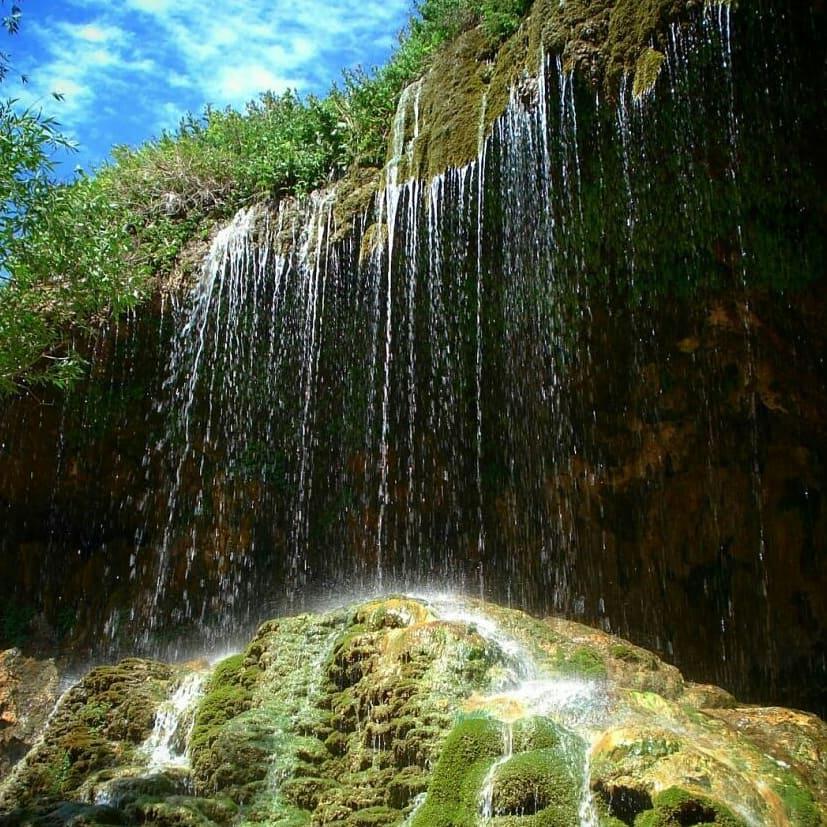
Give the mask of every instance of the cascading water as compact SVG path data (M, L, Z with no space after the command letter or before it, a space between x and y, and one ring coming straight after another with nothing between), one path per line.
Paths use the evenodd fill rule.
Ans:
M665 652L686 668L745 692L781 691L781 671L806 694L807 675L824 674L816 623L784 621L818 616L821 576L814 550L823 532L817 473L824 446L799 421L820 406L820 389L796 402L801 417L788 427L782 367L811 378L824 366L804 304L773 310L766 292L805 283L819 267L818 223L808 212L812 171L779 158L780 137L803 146L805 91L795 93L779 34L761 10L707 4L694 19L664 28L659 80L643 92L629 76L600 94L547 46L536 50L536 73L515 83L503 113L491 124L496 89L480 92L477 159L421 181L422 153L436 152L427 79L401 95L380 192L358 209L343 208L350 194L334 188L297 201L245 209L216 237L192 294L167 305L149 334L133 319L98 342L94 364L115 363L103 400L89 393L32 415L61 435L49 450L30 447L32 421L5 414L4 446L46 472L33 474L22 460L8 476L24 493L7 497L9 519L0 579L24 594L42 559L66 559L40 580L44 610L52 618L77 611L88 634L106 625L113 651L123 651L138 636L147 652L168 649L164 630L187 625L199 638L222 638L264 616L345 590L445 587L587 619ZM145 341L164 353L162 404L149 412L139 404L153 384L139 352ZM784 551L794 537L807 582L790 583ZM119 458L111 478L102 471L103 451ZM114 431L113 444L93 440Z
M658 208L652 206L650 131L669 130L687 143L679 162L680 204L688 220L718 197L687 163L699 142L698 125L717 117L729 146L733 139L730 11L706 11L696 29L672 27L667 62L670 100L658 99L659 113L621 81L613 135L603 138L620 149L621 193L611 190L613 157L601 148L588 154L602 165L598 176L583 166L577 107L586 105L592 140L600 115L559 61L541 52L533 105L525 105L517 90L472 164L440 174L427 186L401 176L413 157L419 133L421 82L404 90L393 126L384 190L376 202L372 240L356 236L349 248L330 248L333 194L318 195L294 215L285 252L273 249L272 227L254 231L247 211L216 242L180 340L189 379L182 383L174 366L172 386L186 389L175 482L161 553L163 562L177 515L176 501L183 465L194 460L189 421L197 384L203 388L207 415L196 427L213 450L222 452L233 468L253 447L282 452L284 498L222 489L210 527L215 537L224 526L238 532L246 499L259 499L259 509L289 512L283 550L265 556L290 561L282 577L292 594L304 583L332 577L364 582L418 584L436 571L463 586L477 579L481 593L493 593L484 573L494 567L494 593L505 583L519 583L519 593L506 596L531 605L536 584L557 611L584 613L580 521L575 491L593 475L607 475L607 462L592 446L600 402L571 395L571 377L590 370L582 316L601 307L593 285L594 227L582 198L584 173L601 189L605 210L616 210L625 260L623 290L631 296L632 368L645 373L656 337L648 309L634 309L658 265L649 257ZM252 527L220 553L216 608L233 604L252 575L244 570L258 558ZM709 57L719 55L724 75L721 97L701 113L688 94ZM367 401L363 459L343 442L325 441L337 408L347 420L364 405ZM209 494L205 449L200 451L195 513L203 511ZM268 409L283 416L252 445L251 432ZM346 563L330 567L319 556L349 543ZM685 253L679 272L699 269L698 255ZM355 257L357 243L374 245L360 267ZM500 492L494 502L485 498L493 475ZM624 620L603 614L604 626L624 628ZM210 541L192 535L189 556ZM338 482L326 485L324 468L339 470ZM263 360L269 368L264 383L255 377ZM374 330L365 351L360 330ZM492 506L506 518L491 526ZM487 374L499 376L498 387L486 387ZM659 578L657 561L644 578ZM208 615L207 605L184 613ZM655 398L650 416L662 418ZM206 325L212 335L203 354ZM261 538L272 550L275 537Z
M167 701L156 711L153 731L142 747L148 758L147 769L151 771L172 767L186 767L188 762L187 748L194 720L187 721L187 716L192 714L194 708L202 693L206 677L204 673L195 672L185 676ZM183 734L180 730L182 726L187 730Z
M585 761L580 770L583 780L579 795L578 817L580 827L598 827L598 816L590 785L590 744L593 726L604 716L608 717L609 704L600 680L575 680L547 675L525 645L478 608L470 607L462 598L436 595L423 595L419 598L426 602L440 620L466 624L512 661L513 667L503 678L502 684L489 699L480 702L484 708L487 703L494 710L503 709L503 754L493 761L486 774L481 787L478 809L483 826L502 813L497 811L494 800L498 774L514 755L514 724L516 720L542 716L564 725L583 740Z

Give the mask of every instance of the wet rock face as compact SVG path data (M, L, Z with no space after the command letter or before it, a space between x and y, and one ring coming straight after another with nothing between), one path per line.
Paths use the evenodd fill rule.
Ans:
M0 653L0 778L6 776L12 768L33 746L36 736L43 728L58 698L59 676L53 660L41 661L25 657L17 650L13 649Z
M472 827L482 820L498 827L636 826L777 824L816 827L827 814L823 756L827 743L827 726L815 717L787 710L740 707L726 692L686 683L673 667L622 640L569 622L544 621L478 601L393 597L323 614L281 618L265 623L243 651L219 663L170 729L186 730L186 761L156 764L147 754L176 690L186 684L189 669L134 659L93 670L64 696L40 743L0 787L0 824L98 824L338 826Z

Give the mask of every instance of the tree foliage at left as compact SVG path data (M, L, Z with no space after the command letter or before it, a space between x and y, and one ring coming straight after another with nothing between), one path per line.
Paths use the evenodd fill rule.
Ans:
M113 284L114 267L102 263L126 252L125 239L113 223L103 220L107 208L101 193L91 179L81 179L69 186L57 184L52 180L55 151L72 149L72 144L60 131L56 121L31 108L23 109L14 98L0 101L0 296L0 392L14 391L23 380L30 384L48 382L64 387L76 377L83 366L70 343L78 327L92 325L100 315L127 303L123 300L140 296L131 285ZM21 11L19 5L13 4L1 21L8 34L17 33ZM0 79L7 78L12 66L7 52L0 53Z

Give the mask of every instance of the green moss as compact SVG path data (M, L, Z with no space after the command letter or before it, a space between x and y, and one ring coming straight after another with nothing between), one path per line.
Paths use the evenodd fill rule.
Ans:
M237 654L226 659L217 665L195 712L190 742L190 754L196 788L200 791L226 790L231 797L243 796L242 790L249 792L249 784L260 781L266 774L264 763L267 753L266 744L262 744L262 734L255 722L240 722L235 726L228 726L253 706L253 691L262 672L256 665L250 666L244 654Z
M343 690L353 686L361 680L369 666L366 662L372 660L377 654L376 646L378 638L375 632L370 631L360 624L355 624L348 628L340 637L335 647L331 661L327 669L327 674L334 684Z
M45 765L40 775L41 789L51 797L59 798L68 786L72 765L72 761L69 752L65 748L58 751L51 761Z
M384 826L398 823L399 819L399 812L382 806L359 810L351 814L344 823L349 827L386 827Z
M633 85L633 94L635 98L640 98L652 91L659 76L665 59L664 54L649 47L639 58L636 64Z
M208 682L203 696L197 708L193 734L208 723L214 716L220 716L220 710L224 709L225 719L233 717L251 705L253 696L253 692L261 676L261 669L254 663L250 665L248 656L243 652L222 660L215 668Z
M491 52L488 39L479 28L463 34L434 55L431 70L423 83L420 102L420 119L423 129L415 145L412 164L405 177L415 176L427 179L439 174L449 167L461 166L477 156L479 148L479 138L484 116L483 103L485 56Z
M387 224L375 222L367 227L362 237L360 248L360 264L369 260L376 255L379 250L387 244Z
M604 814L600 814L599 819L599 827L628 827L625 822L611 815Z
M772 784L773 788L781 799L792 824L798 827L818 827L823 824L821 814L810 792L795 778L791 774L787 774L783 783Z
M559 673L589 680L603 679L608 675L605 662L601 655L592 649L584 646L579 646L570 652L562 650L558 650L553 666Z
M619 745L604 757L613 763L620 763L629 760L642 759L649 764L669 755L676 753L683 747L678 739L663 735L643 738L632 742Z
M110 709L109 705L92 700L80 711L80 718L86 725L93 729L99 729L105 726Z
M398 810L402 810L408 806L418 794L426 791L428 786L428 775L420 766L407 766L394 776L387 786L387 801L388 805Z
M614 644L609 648L609 653L612 658L631 664L642 664L654 669L658 667L655 658L649 653L636 647L625 644Z
M570 762L553 749L542 749L516 755L498 768L494 784L493 797L493 808L496 815L543 815L546 820L564 824L576 822L578 795L580 780L573 774Z
M287 780L280 786L280 795L301 810L312 811L316 808L323 793L335 786L334 782L329 779L314 777L295 777Z
M158 827L198 827L216 824L222 825L230 824L237 812L237 808L232 802L181 796L171 796L161 799L148 797L134 802L125 809L126 816L135 822L156 825Z
M244 662L244 653L237 653L226 658L221 661L215 666L210 682L212 686L224 685L230 683L240 683L240 674L243 668Z
M381 171L373 166L365 168L356 168L336 185L336 196L333 209L335 231L330 243L334 243L349 234L356 218L368 210L381 183Z
M645 783L637 783L636 779L646 778L648 771L662 759L679 752L683 746L679 738L654 732L651 736L643 736L630 742L618 744L610 750L600 752L592 758L591 767L592 785L598 795L598 801L604 803L608 815L621 815L631 817L640 812L651 808L650 793Z
M658 794L654 799L654 808L637 816L634 823L635 827L668 827L682 825L720 825L724 827L746 827L745 822L736 816L725 806L707 797L695 794L678 787L671 787Z
M565 736L561 727L548 718L540 716L534 716L516 721L513 725L513 748L515 752L524 752L534 750L559 749L565 740Z
M445 742L428 788L427 798L413 819L412 827L475 827L477 820L477 804L481 788L489 768L503 750L503 732L501 723L486 717L471 717L460 720L452 730Z

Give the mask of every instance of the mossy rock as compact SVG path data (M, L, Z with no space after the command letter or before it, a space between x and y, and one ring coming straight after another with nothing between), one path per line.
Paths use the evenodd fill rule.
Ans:
M105 791L107 800L110 805L122 808L126 805L141 799L153 798L158 799L174 796L183 795L188 791L189 777L185 770L178 773L171 772L157 772L150 775L143 775L106 778L107 773L97 774L95 792L96 797Z
M403 810L420 794L426 791L428 786L428 773L419 766L407 766L397 773L387 785L386 800L388 805L398 810Z
M485 132L486 126L483 92L486 87L486 59L492 57L490 42L482 30L478 28L464 33L433 55L431 69L423 82L420 100L420 119L423 129L413 148L413 158L409 169L405 170L406 177L432 178L450 167L459 167L476 157L479 150L480 134Z
M576 777L569 762L554 749L541 749L516 755L497 768L493 788L493 810L495 815L536 815L550 809L549 817L553 816L562 823L576 823L578 793L583 782Z
M181 796L174 796L160 799L148 798L139 800L125 809L128 818L138 823L157 825L157 827L212 827L212 825L225 825L231 823L237 812L236 807L230 802Z
M176 675L176 670L171 666L153 661L130 658L113 665L96 667L64 695L48 726L48 735L31 751L25 764L3 792L5 808L36 803L40 806L72 797L89 779L99 772L129 764L139 744L151 734L157 708L167 695Z
M512 726L513 752L525 752L535 750L558 749L564 741L566 736L561 727L549 718L541 716L532 716L517 720Z
M196 789L202 792L229 790L232 798L252 782L260 781L267 773L263 765L267 757L267 749L259 743L262 734L253 721L232 726L227 726L252 707L253 701L253 690L262 672L257 665L250 666L243 653L228 658L217 665L196 708L190 742L190 753Z
M396 597L317 616L302 616L264 623L245 651L217 665L198 704L191 744L191 768L149 774L146 754L133 739L149 729L158 703L178 684L180 671L139 661L96 670L66 695L40 748L33 752L0 803L9 823L51 824L59 809L78 824L102 824L108 819L165 825L264 823L279 827L348 827L408 823L414 827L477 827L483 784L491 780L492 827L568 827L577 821L589 737L590 786L601 827L661 827L688 823L740 825L736 813L751 813L756 824L780 815L799 827L815 827L823 822L820 757L827 732L821 720L788 710L705 705L720 698L714 688L686 686L678 672L646 652L609 635L567 621L534 619L521 613L468 601L468 617L484 613L486 623L448 621L425 602ZM518 672L499 635L507 635L533 659L552 695L548 698L512 691ZM584 701L551 709L555 682L579 684L584 675L591 679ZM110 809L66 804L66 800L87 801L108 795ZM492 637L486 630L489 618L500 630ZM665 694L639 687L662 683ZM113 720L121 709L133 724Z
M335 191L335 200L333 210L335 229L329 243L333 244L345 238L352 232L354 224L358 217L368 211L381 185L381 170L373 167L354 167L348 175L336 184Z
M811 793L802 785L800 781L789 773L785 773L771 785L774 791L778 794L791 823L797 827L822 827L825 822Z
M665 61L665 55L656 49L648 48L638 59L635 69L633 85L633 97L639 99L650 93L654 88Z
M601 827L615 823L628 825L633 823L637 816L653 807L652 797L646 784L637 782L633 777L625 776L617 780L599 780L592 783L592 789L601 817Z
M598 680L607 678L607 670L605 660L602 655L590 647L579 646L572 651L560 651L553 664L556 671L560 674L588 680Z
M452 730L445 742L428 788L426 800L413 819L411 827L475 827L479 796L486 774L496 759L501 756L504 748L502 723L487 717L469 717L459 721Z
M391 597L364 604L357 609L353 619L354 625L363 627L371 631L380 631L384 629L403 628L410 626L416 623L424 623L434 619L433 615L422 602L404 597Z
M348 816L344 823L348 827L387 827L393 824L397 824L399 820L399 811L380 806L357 811Z
M329 779L314 777L295 777L287 780L280 786L280 793L286 800L302 810L311 811L315 810L323 794L335 786L335 782Z
M53 827L57 825L72 825L72 827L98 827L98 825L127 825L129 821L123 812L115 808L104 805L90 805L77 802L64 802L52 810L23 811L4 816L0 815L0 824L4 827L19 827L23 825L35 827Z
M224 726L215 730L208 748L202 748L191 753L193 776L197 793L213 795L219 793L239 802L250 800L251 795L261 789L267 776L272 749L271 732L256 717L235 717Z
M747 827L746 822L736 816L725 806L708 798L677 787L672 787L658 794L654 800L654 808L637 816L634 822L635 827L675 827L689 825L720 825L724 827Z

